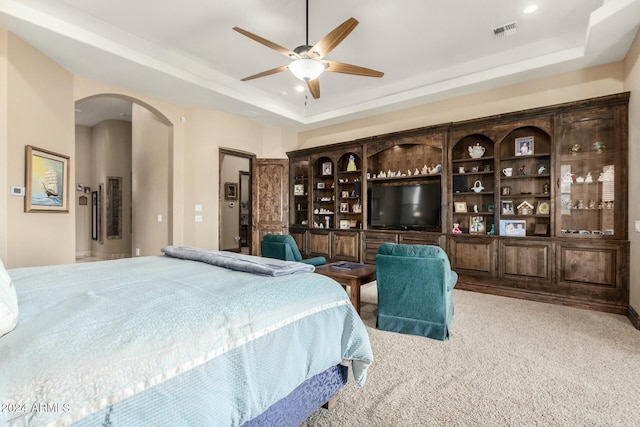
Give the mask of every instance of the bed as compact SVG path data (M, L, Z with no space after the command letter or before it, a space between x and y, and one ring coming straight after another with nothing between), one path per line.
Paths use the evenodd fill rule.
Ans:
M366 329L341 286L331 279L311 272L313 267L304 264L191 248L163 247L165 255L59 266L22 268L7 270L16 290L20 314L16 328L0 338L0 405L0 425L109 426L173 425L214 426L297 425L331 397L347 380L347 365L352 378L363 386L373 357Z

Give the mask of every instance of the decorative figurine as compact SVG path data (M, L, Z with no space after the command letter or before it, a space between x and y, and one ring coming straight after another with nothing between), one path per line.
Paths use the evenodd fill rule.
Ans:
M469 145L468 150L470 157L475 158L479 158L483 156L485 152L485 147L481 146L479 142L478 143L477 141L475 146L470 146Z
M575 154L579 153L582 149L582 147L578 144L576 143L569 149L570 153L575 155Z
M592 200L590 200L588 205L588 209L595 209L595 202L592 198Z
M584 209L584 205L582 199L580 199L577 206L577 209Z
M525 169L525 165L521 165L519 168L519 172L521 176L527 175L526 174Z
M591 172L588 172L585 178L584 182L587 183L591 183L593 182L593 178L591 174Z
M419 169L417 167L414 172L414 175L419 175L420 173Z
M455 234L461 234L462 232L459 227L459 223L454 223L453 226L452 233Z
M487 233L489 235L494 235L495 233L495 229L494 224L491 224L491 228L490 229Z
M422 169L421 173L424 175L428 174L429 171L427 166L425 165L427 164L425 164Z
M357 169L357 167L355 161L355 157L352 155L350 155L347 167L347 171L356 171Z
M539 165L538 168L538 172L537 170L538 175L541 175L545 173L546 169L547 168L543 165Z
M473 209L474 213L478 213L478 208L477 204L473 206Z

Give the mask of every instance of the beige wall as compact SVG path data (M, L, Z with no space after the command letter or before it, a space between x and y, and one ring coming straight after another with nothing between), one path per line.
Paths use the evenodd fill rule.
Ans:
M76 256L91 256L91 251L92 224L91 217L92 212L91 199L91 194L77 191L73 192L76 206ZM92 177L92 159L91 128L86 126L75 126L75 153L74 162L76 165L76 174L75 172L76 183L91 187L95 191L94 183ZM81 196L87 197L87 205L79 205Z
M8 87L7 72L8 63L7 58L8 34L6 30L0 29L0 258L7 266L7 204L9 196L9 185L7 181L8 161L7 156L8 152L7 133L7 91Z
M422 127L432 125L466 120L493 115L622 92L623 88L623 63L619 62L528 82L512 85L497 89L428 104L412 108L384 114L305 132L299 133L299 147L305 148L357 139L397 131Z
M219 244L219 228L218 223L219 209L219 148L228 148L252 153L262 158L263 127L252 121L241 117L215 111L200 109L189 109L185 118L185 143L184 158L187 165L184 172L184 203L185 211L184 234L184 244L218 250ZM195 215L201 215L203 220L199 223L195 223ZM202 205L202 212L195 212L195 204Z
M171 140L174 127L165 124L152 112L134 103L132 107L133 159L133 248L134 256L138 248L140 256L161 254L161 248L171 243L171 236L172 210L171 203L173 192L171 188L172 172ZM161 215L161 222L157 217Z
M640 189L640 170L637 166L640 159L640 31L636 36L632 46L625 59L624 76L624 87L626 91L631 91L629 110L629 161L630 165L629 174L629 239L631 243L631 253L630 257L632 261L630 267L631 286L630 293L630 305L640 314L640 261L640 233L635 231L635 222L640 220L640 193L636 190Z
M6 160L6 184L25 186L25 145L31 145L71 157L69 183L69 213L24 213L24 198L14 196L6 198L6 208L1 215L6 217L6 239L1 243L4 260L10 268L36 265L70 263L75 261L75 217L76 209L74 201L75 183L75 163L73 159L75 150L74 123L73 76L64 69L10 33L5 35L7 44L5 53L7 64L5 92L6 100L6 144L0 140L2 155ZM7 190L5 184L2 195Z

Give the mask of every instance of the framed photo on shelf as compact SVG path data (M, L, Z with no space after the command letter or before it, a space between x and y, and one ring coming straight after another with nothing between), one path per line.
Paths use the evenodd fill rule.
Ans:
M515 155L517 156L530 155L534 154L534 136L529 136L527 137L515 138Z
M548 202L539 202L537 206L536 214L545 215L549 214L549 206Z
M472 234L484 234L485 232L485 220L483 216L472 216L470 217L469 228L469 233Z
M501 195L505 196L506 195L510 195L511 193L511 187L509 186L502 186L501 189Z
M321 182L318 182L317 185L317 189L325 189L325 183Z
M349 196L349 191L341 191L341 197L344 198L348 198Z
M547 236L548 234L548 224L542 224L540 223L535 225L534 235L541 236Z
M500 235L507 236L526 236L526 220L500 220Z
M339 228L342 229L349 229L350 227L350 221L348 220L340 220L339 223Z
M465 202L454 202L454 211L457 213L463 213L467 212L467 203Z
M326 162L322 163L322 175L332 175L332 163L330 162Z
M295 195L299 196L304 195L304 185L302 184L295 184L294 187L294 195Z
M349 204L347 203L341 203L340 206L340 212L343 213L348 213L349 211Z
M501 213L505 215L513 215L514 213L514 206L513 201L509 201L505 200L501 202Z

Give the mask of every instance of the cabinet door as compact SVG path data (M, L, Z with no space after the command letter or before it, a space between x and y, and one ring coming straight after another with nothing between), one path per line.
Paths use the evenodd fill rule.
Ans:
M621 107L588 110L578 113L566 114L559 117L557 136L558 158L557 167L558 179L557 220L556 235L569 237L626 239L626 226L627 204L625 184L623 180L627 175L626 156L626 110Z
M629 247L628 242L605 241L591 241L560 242L556 252L558 271L558 286L562 291L591 302L601 302L619 307L619 312L624 312L628 301L628 286L625 272L628 268L629 258Z
M496 239L485 237L452 236L450 240L450 255L451 268L459 274L467 274L477 276L486 276L497 277L497 258Z
M333 260L359 262L360 248L360 232L334 231L333 234L334 249Z
M307 257L308 250L307 245L307 234L306 230L302 229L293 229L293 228L289 230L289 235L291 235L294 239L302 256Z
M500 277L517 281L525 281L532 280L548 282L552 281L553 268L554 264L552 243L544 240L539 240L531 241L531 239L515 238L511 239L502 239L500 243Z
M309 226L309 210L310 206L309 193L309 158L303 158L301 159L291 159L290 166L290 181L292 184L291 193L290 226L298 225L305 226Z
M374 232L368 231L363 233L363 254L362 258L364 263L371 264L376 264L376 255L379 247L384 243L398 243L398 234L391 232L386 233L382 232Z
M329 230L315 229L313 230L309 230L309 257L323 256L329 260L333 255L331 248L331 236Z

